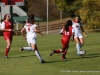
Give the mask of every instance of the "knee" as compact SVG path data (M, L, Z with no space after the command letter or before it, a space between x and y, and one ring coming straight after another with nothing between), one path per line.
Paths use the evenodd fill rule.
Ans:
M81 45L84 45L84 42L82 42Z

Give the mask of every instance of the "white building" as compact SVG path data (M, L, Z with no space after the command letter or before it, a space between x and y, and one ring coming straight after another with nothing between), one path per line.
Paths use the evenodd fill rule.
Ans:
M27 16L27 13L24 11L19 7L15 5L13 5L13 13L18 15L19 16ZM10 6L1 6L0 19L0 21L2 17L2 20L5 14L10 14Z

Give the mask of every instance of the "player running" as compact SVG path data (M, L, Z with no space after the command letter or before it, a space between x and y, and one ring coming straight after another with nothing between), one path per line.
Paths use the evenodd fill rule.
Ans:
M88 38L84 31L83 26L82 28L82 23L80 22L81 20L82 19L78 16L74 18L76 19L73 20L73 24L72 27L73 27L72 31L74 35L74 39L76 43L76 46L77 54L80 55L80 50L81 48L84 44L84 40L82 34L83 33L86 38ZM81 32L82 32L82 33L81 34Z
M36 56L40 59L41 63L45 63L45 62L42 58L38 50L38 48L36 42L36 36L37 38L36 33L42 34L40 35L45 36L37 29L37 25L35 23L34 25L34 20L33 19L29 17L26 24L22 30L21 29L21 33L26 40L27 38L28 45L31 47L28 47L32 49L31 50L35 52ZM24 33L24 32L26 31L26 37ZM22 52L24 49L21 49Z
M10 58L8 57L8 53L9 53L12 42L13 37L13 33L12 24L10 20L10 15L9 14L5 14L4 16L4 20L1 25L1 31L3 31L3 35L5 40L6 40L6 44L7 44L5 53L4 58Z
M72 21L70 20L69 19L66 23L66 24L62 29L60 32L60 33L62 36L61 43L62 41L62 49L54 50L53 49L51 53L50 54L51 57L54 53L64 53L62 55L62 59L66 59L65 55L66 55L67 52L69 47L69 43L72 33Z

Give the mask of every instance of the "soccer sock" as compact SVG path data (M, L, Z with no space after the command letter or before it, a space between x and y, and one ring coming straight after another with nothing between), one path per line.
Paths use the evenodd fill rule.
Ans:
M80 44L80 48L84 45Z
M58 50L54 50L55 53L61 53L63 51L60 49Z
M38 58L42 61L43 61L43 60L39 52L40 51L35 50L35 53Z
M77 55L78 53L79 55L80 49L80 44L76 44Z
M62 55L62 57L65 57L66 53L67 55L67 50L65 50Z
M33 51L35 50L31 47L23 47L24 50Z
M9 50L9 48L6 48L5 55L6 56L8 56Z

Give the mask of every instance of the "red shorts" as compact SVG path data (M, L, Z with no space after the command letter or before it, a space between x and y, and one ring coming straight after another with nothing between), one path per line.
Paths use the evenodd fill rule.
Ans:
M12 34L8 35L10 34L4 34L4 38L5 40L9 39L12 40L13 39L13 35Z
M68 48L69 47L69 43L70 39L65 37L62 37L61 41L63 46L64 47Z

